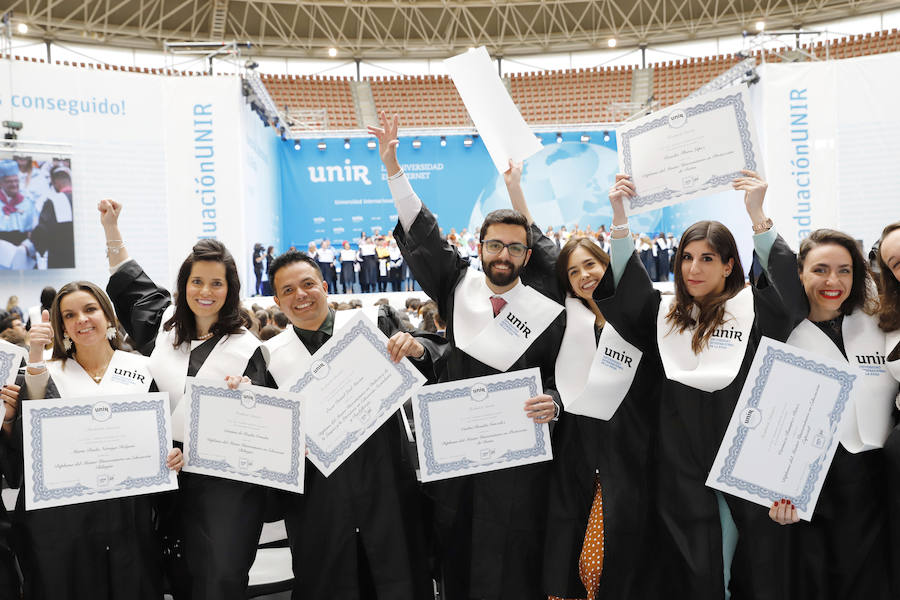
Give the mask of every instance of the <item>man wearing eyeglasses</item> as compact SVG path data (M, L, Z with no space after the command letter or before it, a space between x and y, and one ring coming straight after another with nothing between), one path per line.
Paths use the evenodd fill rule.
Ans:
M393 235L421 288L438 303L439 312L446 321L451 352L441 381L453 381L539 366L543 383L543 393L526 401L523 410L537 424L555 420L561 408L553 377L554 366L563 331L562 308L548 293L556 288L552 269L528 268L534 252L553 253L552 243L532 247L538 236L521 213L509 209L490 212L483 221L478 249L483 273L469 268L466 260L442 237L434 215L422 204L399 165L396 154L399 119L381 114L382 127L368 129L377 139L399 221ZM427 483L425 489L434 501L435 536L442 583L442 598L449 600L535 600L546 597L541 586L543 549L550 462L545 462ZM535 264L554 265L553 258Z

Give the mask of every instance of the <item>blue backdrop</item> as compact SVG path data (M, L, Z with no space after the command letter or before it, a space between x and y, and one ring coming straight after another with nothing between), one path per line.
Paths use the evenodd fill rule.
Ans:
M343 138L324 138L325 150L317 148L319 140L304 140L298 151L290 141L280 144L282 187L283 243L303 249L311 242L327 238L337 245L345 239L356 240L361 232L389 231L396 225L396 214L377 149L368 149L365 138L351 138L347 149ZM591 141L581 143L582 132L564 132L560 143L555 133L539 134L545 148L526 162L521 183L533 215L540 228L581 225L610 225L611 215L607 194L618 168L614 132L586 131ZM444 231L477 228L484 214L498 208L510 207L505 185L478 136L448 135L444 147L439 136L420 136L421 147L413 148L411 137L401 137L398 157L420 199L437 215ZM695 220L714 218L731 226L745 218L739 194L729 193L631 217L632 230L645 233L673 232L676 236ZM466 138L473 140L470 148L463 145Z

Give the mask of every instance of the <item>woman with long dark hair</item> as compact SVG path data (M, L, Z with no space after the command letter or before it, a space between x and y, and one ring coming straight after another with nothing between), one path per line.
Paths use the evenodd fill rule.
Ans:
M163 594L161 553L154 525L155 504L160 496L144 495L26 511L24 484L18 497L16 524L17 550L24 578L24 598L57 600L98 598L159 600ZM157 390L146 357L122 350L122 338L111 302L102 290L91 282L77 281L62 286L49 311L43 311L41 322L33 324L31 331L32 342L22 395L24 402L39 402L45 398L99 397ZM168 467L178 471L184 462L181 450L173 449L168 456ZM145 375L139 378L124 378L113 375L121 369ZM17 421L15 436L19 447L23 444L21 422ZM52 358L44 363L43 347L52 342Z
M852 403L843 423L837 448L810 522L801 523L790 499L782 499L770 508L770 518L781 524L792 524L791 532L795 539L792 553L793 579L792 596L806 598L852 598L885 599L891 597L889 579L883 575L889 571L885 466L882 448L892 428L892 413L899 386L882 361L886 343L885 334L878 326L876 288L863 255L855 240L845 233L830 229L817 229L802 241L798 254L799 278L805 293L793 302L807 307L808 315L792 332L786 343L857 366L862 376L854 386Z
M592 295L609 266L609 257L592 238L572 235L560 250L534 223L520 185L521 165L510 162L510 168L504 175L513 208L526 216L536 241L529 264L533 270L555 272L557 287L552 296L566 306L566 327L555 365L555 381L564 407L553 432L554 454L549 492L547 532L544 550L544 586L552 599L647 598L658 597L658 576L649 556L654 528L652 520L652 451L655 426L656 384L662 371L655 356L643 357L630 349L604 317Z
M619 174L609 194L613 212L611 266L592 294L601 312L623 338L647 355L659 353L665 374L658 396L659 444L656 479L661 524L658 557L669 596L682 598L720 599L730 591L736 597L779 598L785 593L787 565L779 553L785 532L769 519L764 508L735 497L723 495L704 485L762 335L783 341L807 314L795 301L802 292L797 277L796 257L774 230L762 207L767 185L754 172L746 171L734 181L734 189L744 192L744 202L755 232L754 245L764 272L754 286L747 288L739 255L732 233L717 221L701 221L690 226L683 234L674 262L674 296L663 296L653 287L630 239L624 201L636 194L630 176Z
M240 312L240 282L234 258L220 241L208 239L198 241L179 269L174 307L167 291L155 284L129 255L118 227L121 204L103 199L98 207L106 236L111 275L107 289L124 326L142 353L150 356L150 369L161 390L169 393L172 406L173 438L180 443L184 438L185 403L183 397L186 377L224 379L234 388L242 380L258 385L268 384L266 367L259 341L243 327ZM192 600L202 598L243 600L263 523L266 487L197 474L185 473L180 477L179 506L173 509L180 524ZM179 532L169 529L170 547ZM185 589L177 589L175 596L188 595ZM186 587L188 582L181 581L175 586Z

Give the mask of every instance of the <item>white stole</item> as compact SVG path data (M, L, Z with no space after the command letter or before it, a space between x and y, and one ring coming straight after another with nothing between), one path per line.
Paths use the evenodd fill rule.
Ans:
M674 298L671 294L662 296L657 317L657 341L662 362L667 378L706 392L712 392L725 388L735 379L743 362L755 315L752 288L746 287L726 302L724 320L709 339L709 343L699 354L695 354L691 346L694 329L687 329L679 334L665 319Z
M166 331L161 328L156 340L156 345L150 357L150 368L160 390L169 393L172 416L173 439L183 442L185 419L183 397L189 363L190 351L205 342L193 339L189 344L182 344L178 347L173 347L175 336L174 329ZM252 355L260 345L260 341L244 328L241 334L227 335L222 337L198 371L195 377L222 380L228 375L242 376Z
M566 412L606 420L611 418L629 391L643 353L622 338L609 323L604 326L596 349L594 330L595 314L576 298L569 296L566 300L566 328L555 366L555 381Z
M279 389L288 389L305 373L311 359L311 355L294 330L293 326L289 325L284 331L262 344L267 351L268 370L277 384ZM378 307L374 307L374 316L371 307L360 309L335 311L333 330L333 335L337 334L345 324L360 312L370 319L373 323L377 323L377 311Z
M73 359L47 361L47 368L61 397L82 397L94 395L110 395L136 393L144 393L149 389L153 379L149 366L149 360L142 355L116 350L99 384Z
M787 343L838 360L847 361L859 371L860 375L852 391L853 410L847 412L842 428L840 441L849 452L856 453L882 447L892 427L891 415L898 385L886 367L885 341L886 335L878 327L876 317L868 315L861 310L855 310L852 314L844 316L842 323L842 333L847 359L841 354L840 350L822 330L807 319L798 325L788 338Z
M487 285L485 274L468 268L454 292L453 328L455 344L462 351L483 363L502 372L509 369L547 328L562 310L562 306L519 281L516 286L502 295L507 303L495 318L490 298L494 294Z

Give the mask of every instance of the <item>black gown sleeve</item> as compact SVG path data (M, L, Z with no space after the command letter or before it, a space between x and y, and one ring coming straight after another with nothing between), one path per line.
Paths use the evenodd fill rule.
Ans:
M530 259L521 272L521 280L528 286L536 289L550 298L560 303L564 303L566 292L564 287L560 286L556 273L556 264L560 251L556 244L551 240L533 223L531 227L532 237L532 251Z
M594 299L604 317L622 337L645 353L656 346L656 321L661 297L659 291L655 289L636 251L633 251L630 257L618 285L614 286L613 267L607 268L601 281L594 292Z
M153 349L156 337L162 324L162 315L171 302L171 296L167 290L158 286L153 282L136 261L130 260L112 274L107 286L107 292L114 306L117 315L124 328L135 341L136 347L142 354L149 356Z
M423 205L408 232L398 223L394 230L394 236L403 256L416 280L428 296L436 301L441 315L448 315L448 300L456 285L468 268L468 261L462 258L453 246L447 241L441 238L438 224L433 214Z
M754 302L757 333L784 342L791 333L809 314L809 306L808 299L799 277L799 270L796 256L780 235L776 238L769 255L768 268L759 272L753 283ZM754 251L754 263L758 263L758 257Z
M249 360L243 375L248 377L253 385L261 386L275 389L279 388L277 384L267 368L262 345L255 351ZM253 335L250 333L245 333L242 335Z

